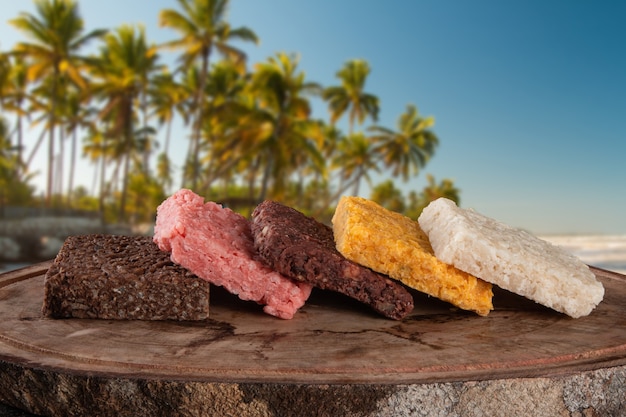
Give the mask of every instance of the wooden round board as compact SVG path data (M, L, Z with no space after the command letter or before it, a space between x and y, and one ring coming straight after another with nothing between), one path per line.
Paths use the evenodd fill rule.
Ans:
M317 291L292 320L282 320L264 314L256 304L241 301L218 288L212 288L210 320L200 322L167 322L66 319L46 319L41 316L44 274L51 263L47 262L0 275L0 360L53 371L110 377L143 378L182 381L237 382L267 382L309 384L408 384L542 376L626 365L626 276L594 268L606 291L604 301L587 317L573 319L494 287L494 310L487 318L451 308L446 303L415 293L415 311L401 322L378 316L358 303L337 294Z

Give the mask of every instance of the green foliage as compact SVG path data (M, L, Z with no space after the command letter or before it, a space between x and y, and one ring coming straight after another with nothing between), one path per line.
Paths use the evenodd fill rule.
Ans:
M22 57L28 61L26 77L29 82L39 82L43 90L36 89L39 97L35 102L41 106L47 120L46 129L48 133L48 160L46 198L47 204L51 205L54 181L55 133L59 120L59 108L66 96L68 88L77 88L84 91L87 82L81 71L88 60L78 54L78 51L90 41L104 35L105 30L95 30L84 34L84 24L76 2L71 0L35 0L36 15L21 13L18 17L8 22L30 39L30 42L20 42L14 47L13 54Z
M375 144L373 152L377 154L386 168L391 169L393 177L401 176L405 181L418 173L421 168L425 166L434 153L439 141L436 135L432 132L431 128L434 124L434 117L422 118L414 105L407 105L407 110L398 119L396 131L380 126L373 126L368 130L374 133L372 139Z
M395 211L401 213L410 218L417 220L423 209L431 202L441 197L448 198L460 204L460 190L454 186L454 182L450 179L445 179L436 184L435 179L431 174L427 175L428 184L419 193L413 190L409 192L407 196L403 195L401 190L395 187L392 180L387 180L379 184L373 188L370 198L389 210Z
M329 102L330 123L335 124L340 117L346 112L348 112L349 124L349 134L352 134L355 122L362 124L368 116L377 122L379 110L379 98L364 91L367 77L370 72L370 66L365 60L350 60L345 63L343 68L338 71L335 75L341 80L341 85L328 87L324 91L323 98Z
M427 177L428 184L424 188L419 194L409 194L410 208L406 214L408 216L412 218L417 219L423 210L430 202L442 197L449 199L460 205L460 191L454 184L453 180L449 179L444 179L438 183L435 182L435 178L430 173Z
M395 187L393 181L387 180L373 188L370 198L384 207L390 210L402 213L405 211L406 205L405 199L401 191Z
M161 184L153 177L147 175L143 172L139 171L131 174L129 182L129 200L132 204L129 204L128 214L132 224L145 223L154 221L156 214L156 208L167 196Z
M20 177L21 163L17 147L13 145L9 139L9 130L8 123L5 118L0 117L0 208L9 205L28 205L32 202L33 188L25 181Z
M72 193L73 208L80 211L89 212L97 212L99 207L98 206L98 199L95 197L89 195L87 189L81 186L76 187Z

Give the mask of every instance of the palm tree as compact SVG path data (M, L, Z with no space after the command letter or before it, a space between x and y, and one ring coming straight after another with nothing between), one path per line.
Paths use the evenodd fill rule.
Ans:
M261 126L268 126L272 128L265 130L266 135L260 137L254 150L257 155L257 160L264 167L262 175L259 201L266 198L271 187L275 198L283 191L289 176L309 160L322 170L324 163L320 150L320 144L314 142L311 134L315 123L310 119L311 107L306 95L318 94L322 91L318 84L305 81L305 74L297 69L298 57L279 52L275 57L269 57L268 62L258 64L253 75L252 94L257 97Z
M136 126L138 118L138 109L137 102L147 87L148 75L157 69L156 63L158 58L155 47L151 47L147 44L143 27L136 28L128 25L123 25L105 36L105 44L101 49L98 64L93 67L93 74L96 78L92 90L93 94L105 100L106 104L99 114L100 118L108 124L107 135L116 139L115 154L118 163L123 167L122 178L122 188L119 211L119 220L125 220L125 211L128 182L131 160L135 158L143 157L143 151L151 149L151 145L138 140Z
M98 198L98 206L100 221L104 225L105 201L108 194L108 188L106 184L106 167L108 162L113 159L114 151L111 140L93 125L88 131L84 141L83 152L90 160L96 166L93 183L92 192L95 196L96 185L99 189Z
M17 167L15 156L16 149L9 137L9 124L6 119L0 116L0 184L2 189L6 189L8 186L8 181L13 177Z
M103 36L106 31L102 30L94 30L83 35L84 24L79 12L77 3L72 0L35 0L36 15L21 13L19 17L8 21L33 41L31 42L19 42L14 49L16 54L28 57L31 61L27 74L29 80L42 80L46 78L50 79L49 89L46 99L49 103L48 110L48 164L46 202L50 204L53 184L54 168L54 148L57 106L58 100L58 88L62 77L66 77L81 88L85 88L86 84L81 73L82 68L86 60L78 55L81 48L92 39Z
M458 204L460 204L460 191L454 184L453 180L449 179L444 179L438 183L436 182L434 177L430 173L427 176L427 184L420 193L413 191L410 192L408 198L409 201L404 214L410 218L417 219L425 207L431 202L441 197L447 198L454 201Z
M10 204L26 204L31 201L33 189L28 183L32 176L26 175L18 176L17 173L23 170L22 161L19 159L18 148L11 142L9 132L10 128L7 120L0 115L0 217L2 217L5 205Z
M372 151L371 139L360 132L348 136L339 143L337 154L332 163L335 168L340 170L341 179L340 184L342 184L337 192L333 197L333 201L351 187L353 195L358 195L361 181L364 179L369 182L371 180L370 173L379 171L375 155Z
M241 151L241 145L245 142L241 127L245 125L245 118L249 110L242 101L244 89L250 78L247 74L243 74L238 67L232 61L222 60L212 66L205 91L208 100L204 118L203 129L204 137L201 146L203 157L201 161L203 168L203 186L207 191L211 186L212 182L218 179L230 180L233 169L241 162L241 156L246 153Z
M392 180L387 180L375 186L372 190L370 198L389 210L402 213L405 209L405 202L401 190L396 188Z
M449 199L458 204L460 203L460 190L456 188L452 180L448 179L444 179L437 184L434 177L430 173L427 177L428 185L423 189L422 194L424 199L425 205L441 197Z
M148 92L149 106L151 110L151 116L156 116L160 126L165 125L165 135L164 144L162 150L158 156L157 163L157 177L163 187L168 188L172 185L172 173L173 169L169 153L171 134L171 127L176 114L181 116L186 125L188 122L187 110L188 104L189 92L182 83L179 83L165 67L162 72L153 76L149 85Z
M24 174L23 157L24 144L23 137L23 125L24 117L28 117L28 113L25 108L26 104L32 100L32 96L28 90L28 81L26 75L28 66L22 58L17 56L13 57L7 54L2 54L2 61L0 75L0 104L4 110L12 112L16 115L15 133L17 137L16 143L17 151L17 157L21 165L16 174L20 177Z
M187 113L187 101L190 94L185 87L174 78L175 77L165 67L162 72L153 76L148 87L149 106L152 110L151 115L156 116L160 125L166 125L165 142L163 149L163 153L168 154L171 135L171 126L176 114L180 115L186 123L188 118Z
M63 109L63 116L66 133L71 141L70 164L68 176L67 199L68 206L71 206L74 187L75 168L76 164L78 147L78 131L82 129L92 130L95 126L95 121L96 109L88 104L88 97L76 91L72 91L65 99Z
M391 170L394 177L401 176L406 182L410 175L415 175L425 166L432 156L438 143L438 138L431 129L434 124L434 117L421 118L415 105L407 105L406 111L398 119L396 131L380 126L374 126L369 129L373 134L372 138L375 143L374 152L378 154L384 165Z
M331 124L335 124L345 112L348 112L349 122L348 136L352 134L354 130L354 122L362 124L367 117L371 117L375 123L378 119L379 105L379 101L377 97L364 91L367 78L370 72L369 64L366 61L354 59L345 63L343 68L335 74L341 81L341 86L333 86L326 88L323 94L323 99L329 102L330 120Z
M10 68L11 64L9 59L11 58L8 54L0 52L0 104L2 103L5 92L6 86L8 83Z
M16 165L13 154L15 148L13 147L9 138L9 130L8 123L5 118L0 117L0 219L4 214L4 208L7 203L9 197L7 191L10 191L10 183L16 171Z
M236 62L244 64L245 56L244 52L234 47L229 43L236 40L258 42L258 38L254 32L246 27L234 28L225 20L229 0L177 0L183 12L171 9L165 9L161 11L159 19L161 26L170 28L178 32L181 37L162 45L166 47L185 50L181 57L181 68L187 68L192 67L194 63L200 62L199 81L193 99L193 109L195 115L188 155L192 156L191 167L191 187L196 188L199 172L198 152L201 138L202 118L205 107L203 96L207 82L210 57L214 49L222 55Z

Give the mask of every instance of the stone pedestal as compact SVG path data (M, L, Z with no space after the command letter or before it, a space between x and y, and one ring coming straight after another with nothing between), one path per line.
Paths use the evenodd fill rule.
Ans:
M43 277L50 263L44 263L0 275L0 402L40 415L49 416L336 416L550 416L626 416L626 277L597 269L596 274L606 287L605 299L590 316L575 320L510 294L496 292L495 309L487 318L451 309L450 305L416 294L416 311L402 321L388 320L339 295L316 292L293 320L281 320L263 314L261 308L217 289L212 292L210 320L195 322L159 322L69 319L42 319Z
M141 379L123 379L92 377L30 369L0 362L0 401L39 415L50 416L153 416L214 416L265 417L348 416L360 417L407 416L445 416L474 417L491 416L510 417L525 416L544 417L567 416L626 416L626 367L622 366L553 377L500 379L495 380L399 385L379 384L319 385L268 383L220 383L157 381Z

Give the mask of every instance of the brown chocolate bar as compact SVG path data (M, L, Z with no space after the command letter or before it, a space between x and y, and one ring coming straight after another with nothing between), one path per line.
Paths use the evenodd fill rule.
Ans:
M258 206L253 213L252 225L255 247L264 261L270 266L284 275L298 281L307 282L319 288L339 292L366 304L385 316L394 319L401 319L413 310L413 299L410 293L399 283L386 276L348 260L336 250L331 228L292 208L273 201L265 201Z
M169 254L160 250L149 236L84 235L68 237L45 277L45 293L42 311L44 316L52 318L82 318L156 320L203 320L209 316L209 290L210 284L170 260Z

